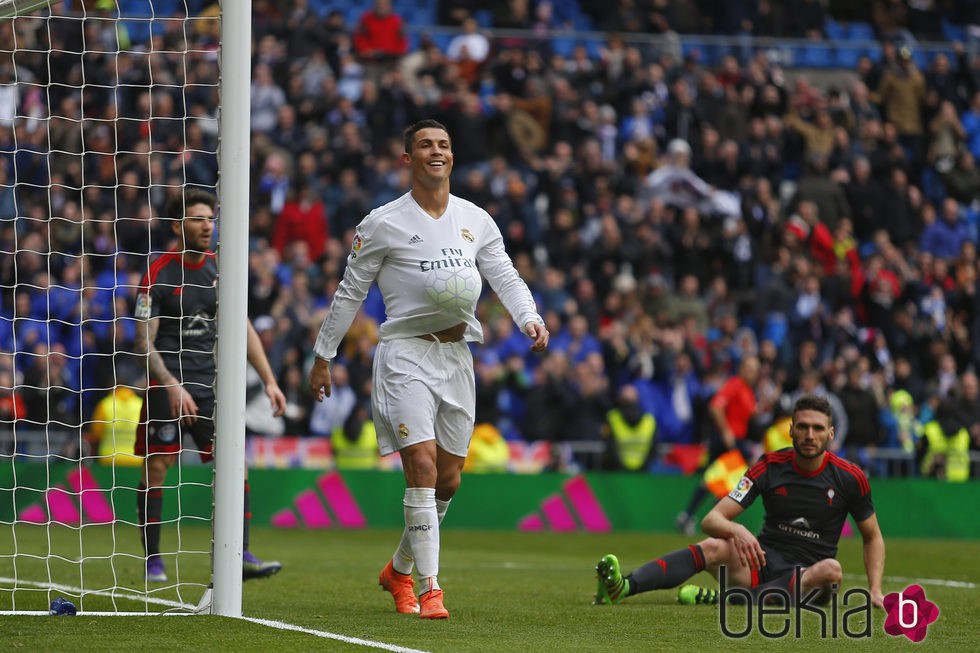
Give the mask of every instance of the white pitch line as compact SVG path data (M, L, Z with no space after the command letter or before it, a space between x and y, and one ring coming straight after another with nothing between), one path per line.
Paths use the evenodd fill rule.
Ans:
M975 589L980 587L977 583L966 581L958 581L942 579L921 578L917 578L898 576L883 576L884 581L902 584L912 584L929 585L967 589ZM867 577L859 574L844 574L844 578L857 579L863 579Z
M324 638L340 641L345 643L358 645L390 651L397 653L427 653L423 651L380 642L342 635L325 631L321 631L279 621L248 617L241 617L242 620L278 629L304 633Z
M23 580L0 577L0 584L24 585L76 595L84 594L103 597L127 599L169 607L194 611L197 606L185 604L179 602L136 594L102 591L85 591L81 588L62 584ZM278 629L299 632L351 644L391 651L395 653L427 653L420 650L317 630L283 622L251 617L240 617L242 620ZM83 612L78 613L87 616L158 616L147 612ZM49 613L41 611L17 611L5 613L10 615L31 616L48 615Z
M244 616L239 619L260 625L281 630L292 631L338 641L345 643L390 651L394 653L427 653L426 651L343 635L304 627L279 621ZM143 612L86 612L78 612L79 615L88 617L95 616L127 617L132 616L156 617L177 616L194 616L193 613L170 613L158 614ZM40 611L11 611L2 614L14 616L50 616L50 612Z

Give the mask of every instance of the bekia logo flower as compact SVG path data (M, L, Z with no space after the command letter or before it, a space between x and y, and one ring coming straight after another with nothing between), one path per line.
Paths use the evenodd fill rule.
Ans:
M884 596L883 603L887 616L884 626L885 632L892 636L904 635L914 642L921 642L926 636L927 627L938 619L940 611L937 605L926 598L924 589L915 583L899 593L892 593Z

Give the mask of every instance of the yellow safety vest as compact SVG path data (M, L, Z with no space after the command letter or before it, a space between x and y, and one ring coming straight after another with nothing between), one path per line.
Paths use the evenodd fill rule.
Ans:
M98 447L99 465L140 466L143 461L142 457L134 455L134 450L141 413L143 398L129 387L120 386L97 403L91 418L90 434L99 441Z
M653 445L656 428L656 420L652 414L646 413L634 426L627 423L619 409L613 409L607 413L607 420L619 458L626 470L633 471L640 471L647 459L650 449Z
M463 471L469 473L507 472L510 459L510 448L500 432L494 425L486 423L476 424L471 438L467 456L464 463Z
M353 469L357 470L374 469L378 462L378 449L376 431L373 421L366 419L356 440L350 441L343 433L343 427L338 427L333 431L331 442L337 468L342 469Z
M912 453L919 439L922 435L922 426L916 417L914 410L914 400L910 393L904 390L895 390L889 398L889 405L896 422L900 434L905 433L909 438L901 442L903 450L907 453Z
M933 420L927 423L924 428L924 436L927 441L927 451L922 463L923 473L928 473L933 465L937 455L945 455L945 464L944 468L946 480L952 482L965 482L969 477L969 444L970 440L968 430L964 427L960 428L954 435L947 435L941 427L938 421Z

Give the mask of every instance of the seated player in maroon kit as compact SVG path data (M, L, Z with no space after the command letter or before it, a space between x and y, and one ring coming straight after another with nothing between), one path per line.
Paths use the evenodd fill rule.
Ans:
M615 555L605 555L597 564L598 583L596 604L613 604L632 594L678 586L705 569L717 579L724 568L726 584L748 589L753 597L770 588L784 591L786 596L805 596L815 589L825 597L840 587L843 571L836 557L841 531L849 514L854 518L863 539L864 561L872 605L881 607L885 547L873 506L868 480L858 467L826 449L834 436L831 405L824 397L804 396L795 403L790 431L793 447L766 454L750 468L733 491L719 501L702 521L702 528L709 538L642 565L624 578ZM761 495L765 509L764 523L758 538L734 520ZM678 591L678 600L685 604L718 602L718 592L687 584ZM803 570L796 588L797 567Z

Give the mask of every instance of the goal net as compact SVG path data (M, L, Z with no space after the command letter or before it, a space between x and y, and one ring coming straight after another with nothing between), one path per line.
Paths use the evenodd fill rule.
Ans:
M202 464L191 440L186 441L162 488L161 553L167 575L166 582L147 582L137 509L142 459L132 455L148 362L132 352L139 321L133 316L137 291L155 256L174 245L171 224L163 217L166 202L189 186L218 190L220 141L226 134L219 125L221 29L217 6L205 0L0 0L0 433L0 613L46 613L52 600L63 596L84 613L191 611L207 603L213 576L213 543L213 468ZM247 94L239 109L247 118Z

